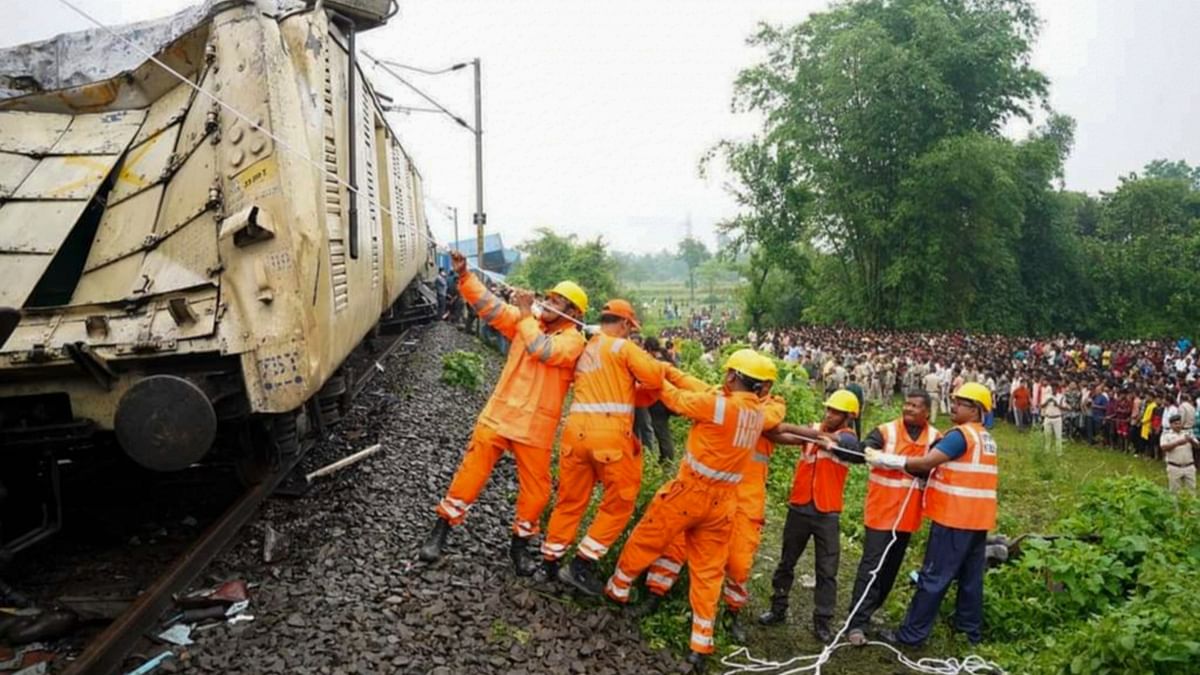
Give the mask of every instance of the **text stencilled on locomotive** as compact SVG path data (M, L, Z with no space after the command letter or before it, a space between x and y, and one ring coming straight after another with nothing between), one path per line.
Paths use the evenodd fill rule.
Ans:
M301 385L304 379L300 369L300 356L299 351L294 351L266 356L257 360L257 366L261 385L264 391L270 391L280 388Z
M236 179L244 192L252 192L270 182L276 176L276 163L273 158L264 158L237 174Z

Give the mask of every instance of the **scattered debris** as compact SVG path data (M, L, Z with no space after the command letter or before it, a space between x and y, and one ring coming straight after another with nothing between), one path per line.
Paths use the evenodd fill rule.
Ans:
M93 621L111 621L120 616L129 606L133 602L132 598L109 597L73 596L63 596L56 599L56 603L74 612L82 622Z
M271 564L278 562L286 557L286 553L285 538L269 524L264 526L262 557L264 563Z
M183 609L200 608L216 606L226 607L229 605L249 599L248 587L245 581L239 580L225 582L219 586L204 589L176 598L176 604Z
M381 448L381 444L377 443L365 449L343 458L310 473L305 476L306 481L309 482L318 477L324 476L335 472L360 461L378 452Z
M78 624L78 617L74 612L67 609L57 609L45 610L27 608L0 612L0 638L9 644L22 645L40 641L53 639L69 633Z
M32 643L19 648L12 652L10 656L4 660L0 661L0 671L12 671L30 665L26 660L26 655L34 655L45 650L45 645L41 643Z
M162 641L171 644L179 646L188 646L195 643L190 637L192 630L192 626L187 624L180 623L176 623L168 629L158 634L157 638Z
M809 574L801 574L801 582L802 588L809 589L815 588L816 584L816 580L814 576Z
M49 660L40 661L35 664L22 669L12 674L14 675L44 675L48 673L49 665ZM54 658L52 654L46 653L52 658Z
M130 671L125 675L146 675L159 667L166 660L174 657L174 653L168 650L160 653L144 663L136 669Z

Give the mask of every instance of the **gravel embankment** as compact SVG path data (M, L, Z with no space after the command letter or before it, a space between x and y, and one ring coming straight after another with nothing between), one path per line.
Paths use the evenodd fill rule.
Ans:
M476 341L443 323L416 331L365 392L343 424L304 461L314 467L379 441L384 450L361 464L319 481L303 499L274 499L206 576L211 580L240 578L252 583L252 622L219 627L196 634L197 643L167 670L231 673L586 673L590 674L674 672L679 664L668 654L646 648L633 622L600 602L578 602L563 594L536 587L512 574L506 551L516 480L511 460L502 460L465 526L452 531L447 558L432 567L416 561L417 550L434 517L433 507L447 486L502 362L488 351L486 382L477 394L448 388L440 382L442 355L458 349L480 349ZM262 542L267 526L281 532L288 557L273 564L262 563Z

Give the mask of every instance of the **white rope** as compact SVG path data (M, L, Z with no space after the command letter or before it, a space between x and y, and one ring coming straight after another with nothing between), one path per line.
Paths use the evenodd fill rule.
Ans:
M870 580L839 630L819 654L799 655L781 662L755 658L746 647L742 647L721 659L722 666L727 666L726 675L741 673L774 673L778 675L794 675L810 671L819 675L823 666L829 661L835 651L849 644L840 640L849 627L850 623L866 599L892 547L898 539L897 529L917 484L915 480L910 485L890 531L891 537L876 566L870 573ZM880 641L870 641L865 644L884 647L894 652L899 662L915 672L937 675L947 675L995 673L1006 675L1006 671L1001 667L976 655L970 655L961 661L954 658L936 658L928 657L913 661L893 646ZM864 452L834 446L839 451L864 456ZM743 657L746 661L738 662L738 657Z
M370 195L363 195L360 188L353 186L334 172L330 171L303 151L275 135L243 113L216 95L206 90L169 66L158 58L127 38L119 34L103 23L77 6L70 0L56 0L109 35L142 55L198 94L210 100L229 112L235 117L271 139L277 146L313 167L323 175L332 179L354 194L365 197L371 202ZM372 202L380 211L394 217L394 213L383 205L378 198Z

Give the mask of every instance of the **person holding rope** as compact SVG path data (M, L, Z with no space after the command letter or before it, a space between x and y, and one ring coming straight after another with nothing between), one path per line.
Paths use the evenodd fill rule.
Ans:
M922 457L912 457L868 448L865 461L873 467L902 471L911 475L929 475L925 493L924 513L932 522L924 561L908 611L899 629L881 631L879 636L886 642L900 645L919 646L929 637L945 594L953 580L958 584L954 625L973 645L981 642L986 535L996 525L998 470L996 443L982 424L985 415L992 407L991 392L982 384L967 381L953 393L951 415L955 426Z
M833 392L825 402L825 416L821 423L810 428L782 423L777 430L776 442L791 442L777 435L793 436L804 442L804 451L797 463L783 534L782 553L772 579L773 591L770 610L757 617L761 625L774 625L785 622L797 563L811 538L815 540L816 586L814 592L813 635L824 644L834 637L830 627L837 596L837 576L840 553L840 513L843 509L845 481L851 464L864 462L851 422L859 412L859 400L852 392L843 389Z
M605 584L595 576L596 565L622 533L634 511L642 477L643 447L633 432L637 384L653 390L660 389L670 370L682 378L681 372L645 352L629 338L640 326L632 305L624 299L611 299L601 308L600 333L591 337L576 365L573 394L560 445L557 501L547 524L547 535L541 547L543 562L534 579L541 582L557 579L590 596L600 596ZM596 483L603 486L603 499L569 566L560 566L586 514Z
M617 603L628 604L632 584L682 535L686 544L686 558L690 576L689 599L692 611L689 663L695 673L704 669L707 655L714 650L713 632L737 505L737 486L742 482L745 465L761 435L765 416L761 397L776 371L769 360L750 349L741 349L731 354L725 364L725 377L721 388L711 388L695 378L686 378L688 389L680 389L664 380L660 399L673 411L694 421L687 440L687 452L680 464L678 474L658 490L626 543L604 593Z
M920 485L912 485L916 479L900 470L872 466L869 475L864 513L865 523L865 539L850 604L851 615L847 640L854 646L866 645L867 639L864 631L875 611L883 605L892 589L913 532L920 528L922 517ZM932 402L927 392L915 389L907 393L901 417L879 426L870 433L864 442L865 447L900 457L923 457L940 436L939 431L928 423ZM873 584L870 577L878 567L878 575ZM889 548L895 530L895 543Z
M727 629L733 641L738 644L745 644L747 639L745 625L740 618L740 613L749 600L749 583L755 554L761 541L761 533L765 520L766 498L766 483L770 460L775 448L773 432L783 420L787 412L786 401L781 397L769 395L764 391L764 431L746 462L742 480L737 487L737 508L734 515L734 527L725 569L725 580L722 597L728 619ZM650 594L649 599L637 608L635 615L641 617L653 613L678 580L687 554L685 538L681 533L649 568L646 578L646 586ZM775 372L774 363L767 359L773 380Z
M550 291L539 318L534 316L534 296L528 291L516 291L512 305L493 294L467 267L466 257L456 250L450 254L461 294L481 318L512 343L497 385L480 415L465 454L445 495L437 506L435 523L419 550L419 559L431 563L441 558L450 528L461 524L490 477L495 464L506 451L514 455L519 485L509 552L517 576L531 576L539 566L529 546L539 529L539 520L551 497L551 450L566 395L573 380L576 362L585 348L585 338L577 328L588 306L587 294L574 282L562 281Z

